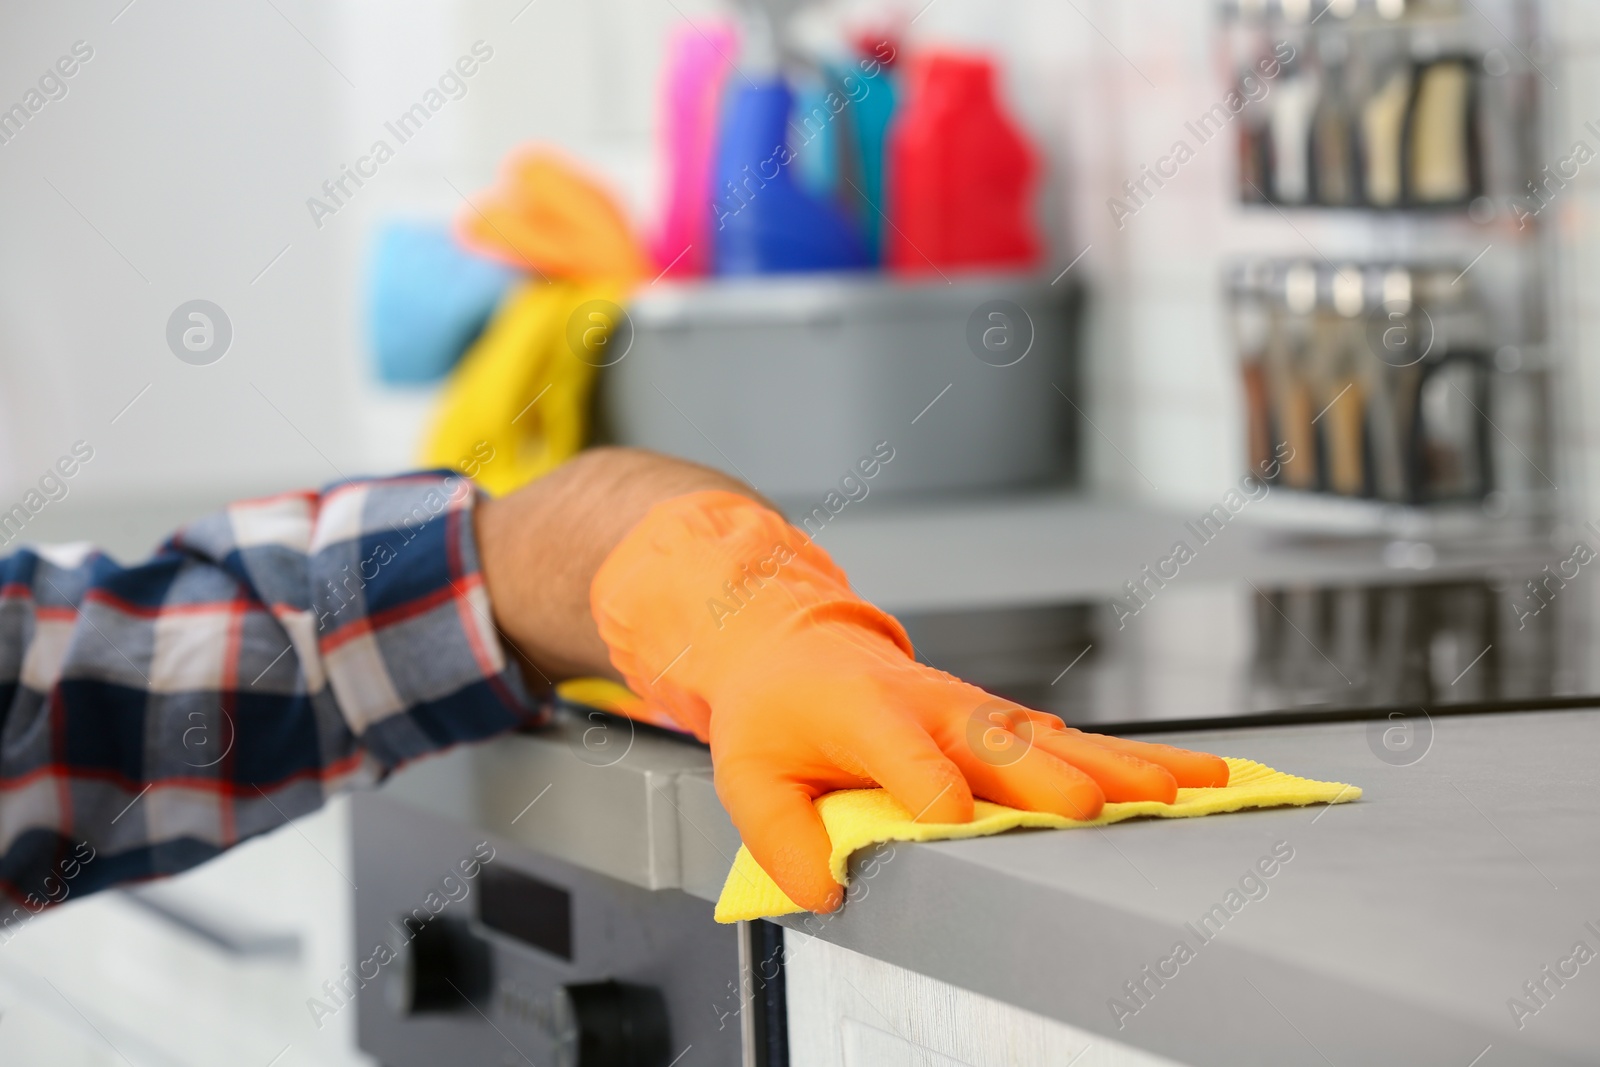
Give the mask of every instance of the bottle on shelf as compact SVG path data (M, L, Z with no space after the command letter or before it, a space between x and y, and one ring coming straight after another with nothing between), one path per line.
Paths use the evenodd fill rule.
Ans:
M1348 98L1348 77L1342 46L1331 51L1325 71L1322 95L1312 119L1311 140L1311 169L1314 199L1317 203L1332 206L1346 206L1356 202L1359 194L1355 165L1356 161L1354 121ZM1329 39L1343 42L1345 37Z
M1353 207L1380 210L1465 210L1485 191L1485 145L1514 145L1518 136L1495 136L1508 109L1485 103L1484 75L1506 73L1504 54L1473 38L1464 8L1447 4L1430 6L1428 18L1409 18L1403 5L1392 18L1356 3L1336 9L1331 3L1316 19L1295 21L1288 8L1237 8L1238 23L1228 26L1224 43L1240 72L1253 70L1244 57L1257 58L1280 35L1293 40L1296 50L1265 83L1266 91L1243 92L1251 79L1241 74L1239 92L1251 101L1241 113L1238 131L1239 200L1284 206ZM1484 56L1500 58L1488 69Z
M1407 124L1406 164L1409 200L1420 205L1447 205L1467 203L1477 192L1479 186L1474 115L1474 71L1477 62L1467 57L1457 56L1434 60L1421 66L1416 76L1416 89Z
M985 57L937 50L914 58L902 112L888 133L888 213L892 225L885 234L885 262L898 273L930 273L945 267L1024 269L1038 265L1043 248L1030 212L1039 168L1036 151L999 102L994 64Z
M1361 144L1363 164L1363 190L1365 203L1375 207L1395 207L1400 205L1404 189L1402 164L1406 114L1411 92L1410 66L1396 65L1383 80L1379 89L1363 103L1361 114Z
M1242 376L1246 442L1253 465L1278 451L1289 454L1277 479L1285 487L1389 503L1414 505L1486 500L1496 484L1490 412L1500 403L1499 392L1516 387L1515 377L1479 347L1490 331L1478 296L1456 284L1460 265L1335 264L1269 261L1251 262L1235 269L1230 287L1232 321ZM1541 449L1532 439L1509 446L1524 457Z
M1312 118L1318 103L1319 80L1315 71L1298 59L1284 64L1279 84L1267 99L1270 117L1268 123L1272 152L1272 198L1277 204L1296 205L1311 201L1312 186L1310 170Z

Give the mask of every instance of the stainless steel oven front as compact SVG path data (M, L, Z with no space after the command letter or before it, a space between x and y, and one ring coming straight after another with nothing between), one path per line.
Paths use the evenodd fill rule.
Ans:
M642 889L508 842L474 826L423 812L379 792L357 797L351 809L356 891L354 964L318 992L329 1011L356 1005L360 1046L387 1067L558 1065L565 1067L733 1067L740 1064L782 1065L751 1012L782 1011L770 998L747 1011L748 990L741 988L741 937L756 936L750 928L715 924L711 904L679 891ZM781 936L774 926L758 936Z

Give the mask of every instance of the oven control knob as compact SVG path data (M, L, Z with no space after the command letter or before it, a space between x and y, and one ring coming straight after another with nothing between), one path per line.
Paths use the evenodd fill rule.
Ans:
M665 1003L659 991L651 987L611 981L565 985L557 998L558 1063L563 1067L666 1067L670 1052L670 1034Z
M464 921L435 917L422 922L408 916L402 923L411 938L402 945L394 977L389 986L391 1005L403 1016L437 1012L470 1011L473 1005L481 1005L491 989L491 964L488 944L473 933Z

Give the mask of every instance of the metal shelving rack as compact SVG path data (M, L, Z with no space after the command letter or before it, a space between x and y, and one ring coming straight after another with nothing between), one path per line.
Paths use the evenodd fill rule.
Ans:
M1355 269L1368 279L1382 276L1384 266L1456 265L1479 313L1473 335L1442 340L1488 353L1494 409L1485 413L1494 450L1490 490L1481 500L1426 503L1309 491L1274 494L1274 508L1286 520L1417 540L1524 535L1546 526L1556 512L1552 423L1563 370L1554 344L1553 257L1548 211L1541 211L1533 182L1549 177L1544 115L1547 75L1541 64L1542 7L1533 0L1222 0L1217 5L1216 53L1230 80L1272 44L1288 41L1298 62L1315 64L1372 50L1376 42L1416 61L1456 55L1472 57L1478 170L1472 195L1448 206L1284 203L1242 180L1228 252L1233 264L1225 283L1231 293L1250 274L1283 276L1300 263L1318 275L1320 300L1330 299L1328 278ZM1242 150L1236 165L1244 176L1249 160ZM1376 282L1365 282L1369 312Z

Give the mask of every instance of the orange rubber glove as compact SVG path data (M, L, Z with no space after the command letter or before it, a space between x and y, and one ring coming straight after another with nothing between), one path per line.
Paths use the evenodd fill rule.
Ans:
M530 144L510 153L502 165L499 184L463 206L456 223L457 236L467 248L518 269L538 271L548 278L614 284L624 290L649 275L649 263L616 199L597 181L557 151Z
M967 822L972 818L974 795L1003 805L1092 819L1106 800L1154 799L1171 803L1179 786L1224 786L1229 770L1218 756L1083 733L919 663L899 622L851 592L846 576L810 538L769 509L738 494L710 490L676 498L655 506L606 558L591 585L591 608L614 664L654 718L668 718L711 744L717 792L752 855L794 901L813 911L832 911L843 896L829 869L830 842L812 801L833 790L881 785L922 822Z

